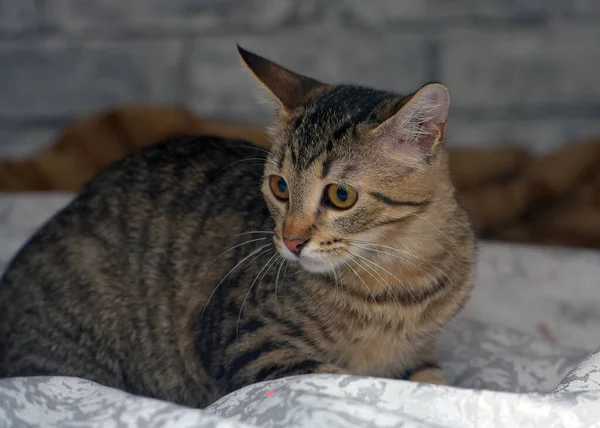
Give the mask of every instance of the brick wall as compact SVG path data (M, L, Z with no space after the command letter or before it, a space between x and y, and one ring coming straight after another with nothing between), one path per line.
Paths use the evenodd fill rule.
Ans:
M266 107L255 100L256 87L239 64L235 48L237 42L294 69L331 82L345 81L410 92L427 80L439 80L450 86L452 103L449 144L492 145L511 139L537 151L545 151L578 137L600 134L600 0L165 0L0 0L0 156L22 156L48 143L65 124L83 114L121 103L145 101L184 105L205 115L265 123L271 118Z

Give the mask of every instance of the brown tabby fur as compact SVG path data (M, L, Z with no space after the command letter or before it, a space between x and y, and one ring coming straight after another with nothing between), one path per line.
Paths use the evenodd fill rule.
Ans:
M265 59L240 49L243 60L279 103L279 119L272 131L273 145L269 151L240 140L205 137L176 138L130 155L96 176L70 205L48 222L15 257L0 283L0 375L77 375L134 393L201 407L231 391L254 382L307 373L349 373L443 383L446 379L435 358L435 340L440 327L455 315L468 299L472 284L475 239L464 210L456 201L448 170L448 156L443 144L448 102L447 90L439 84L427 85L409 97L348 85L329 85L295 74ZM324 187L332 183L356 187L359 196L355 206L342 212L322 197ZM291 191L288 202L276 199L268 184L271 173L285 178ZM298 257L282 245L282 238L306 240Z

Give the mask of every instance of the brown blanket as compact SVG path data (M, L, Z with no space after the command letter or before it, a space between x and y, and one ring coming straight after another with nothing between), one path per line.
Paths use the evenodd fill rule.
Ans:
M600 248L600 139L573 143L555 153L545 156L536 157L521 149L507 145L499 148L481 149L468 148L451 150L451 164L458 195L470 213L479 236L488 239L544 244L551 244ZM257 144L269 146L261 127L229 122L202 119L182 109L150 106L127 106L100 113L80 120L69 126L53 146L28 159L0 163L0 191L50 191L55 190L74 191L106 165L141 147L156 143L169 136L207 134L244 138Z
M574 142L556 152L544 156L534 157L521 150L508 147L496 150L453 150L451 155L454 178L457 184L459 195L470 213L479 235L486 238L509 241L600 248L600 139Z

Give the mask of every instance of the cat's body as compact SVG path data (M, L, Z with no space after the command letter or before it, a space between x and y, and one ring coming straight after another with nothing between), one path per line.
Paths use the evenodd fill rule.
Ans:
M472 285L474 238L467 216L455 199L448 171L446 153L441 147L421 158L422 146L411 147L399 157L373 148L370 134L378 145L391 109L411 110L410 98L350 86L320 87L298 115L290 114L273 133L277 143L264 161L264 149L238 141L206 137L178 139L141 151L108 168L88 184L80 196L39 231L17 256L0 283L0 376L55 374L83 377L135 393L200 407L233 390L254 382L302 373L348 373L444 382L435 357L435 338L439 328L465 304Z

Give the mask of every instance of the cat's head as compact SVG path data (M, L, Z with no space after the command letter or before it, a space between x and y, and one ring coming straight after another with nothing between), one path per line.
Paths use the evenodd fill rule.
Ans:
M402 241L409 251L415 250L419 238L433 238L432 229L441 227L428 219L427 212L435 209L435 201L453 197L443 146L449 103L448 89L437 83L428 84L409 96L352 85L330 85L295 73L264 58L238 47L242 60L272 96L277 105L278 120L272 129L272 147L266 163L262 192L275 223L275 242L281 255L287 259L298 261L307 271L326 272L336 267L353 263L357 257L367 258L385 245Z

